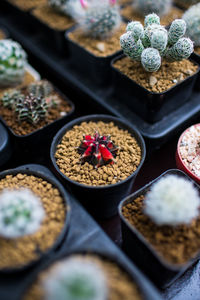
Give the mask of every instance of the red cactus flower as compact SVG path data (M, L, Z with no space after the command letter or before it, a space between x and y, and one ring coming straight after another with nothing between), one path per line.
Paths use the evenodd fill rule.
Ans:
M113 143L110 139L110 136L100 136L98 132L95 132L94 136L88 135L84 135L84 139L78 149L79 153L82 154L81 159L82 162L88 162L95 166L96 168L103 165L108 164L113 164L115 161L116 154L118 150L118 149Z

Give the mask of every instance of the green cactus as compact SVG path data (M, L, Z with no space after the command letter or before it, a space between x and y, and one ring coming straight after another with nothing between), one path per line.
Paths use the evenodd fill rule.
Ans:
M24 77L25 71L25 67L27 63L26 54L24 50L22 48L18 43L11 40L6 39L0 41L0 86L4 87L16 85L22 82Z
M18 90L12 90L8 91L4 93L2 99L1 97L1 101L4 107L11 108L12 108L14 104L18 98L23 97L23 94Z
M38 98L30 94L30 95L25 96L18 98L15 104L15 110L18 116L19 121L27 121L33 124L35 124L46 117L48 110L48 106L46 102L45 98L38 97Z
M167 14L170 11L172 0L135 0L133 6L134 4L134 6L140 14L145 16L147 14L153 13L153 12L159 15L160 16Z
M194 41L194 45L198 47L199 45L200 47L200 3L197 4L191 7L184 13L183 18L187 25L187 32L186 30L187 35L191 38L192 41Z
M156 14L151 14L145 17L145 25L143 30L142 24L138 22L132 22L128 24L127 28L127 32L120 37L120 41L121 47L124 52L124 54L128 56L132 59L137 61L141 61L142 65L147 72L155 72L160 68L162 59L163 57L169 61L179 61L183 59L187 59L191 55L193 51L193 43L189 38L185 38L184 36L186 29L186 24L184 20L175 20L171 25L168 32L164 27L159 24L159 18Z
M39 80L41 81L36 81L30 84L27 89L28 93L34 95L36 97L40 97L44 98L50 95L53 91L53 87L51 83L49 81L45 80Z

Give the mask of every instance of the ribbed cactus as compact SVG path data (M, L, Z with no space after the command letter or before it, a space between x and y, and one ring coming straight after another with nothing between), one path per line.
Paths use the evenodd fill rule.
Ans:
M145 16L146 14L155 13L159 15L160 16L167 14L170 10L172 2L172 0L135 0L133 6L134 4L134 6L140 14Z
M38 231L45 216L45 212L38 196L35 195L32 191L27 189L21 190L3 190L0 195L0 236L7 238L16 238L32 234Z
M82 16L74 14L74 17L79 24L84 33L89 36L93 38L104 39L112 35L120 26L121 20L119 9L117 3L116 5L116 0L101 0L103 1L95 0L90 3L85 0L80 0L83 10Z
M24 96L17 99L15 105L15 110L17 114L20 121L27 121L33 124L35 124L46 117L48 110L48 106L46 102L45 98L38 97L34 97L34 96L30 94L31 95Z
M158 70L161 66L162 58L166 58L169 62L178 61L189 58L193 51L193 43L189 38L185 38L184 36L186 29L186 24L184 20L178 20L173 21L168 31L160 24L160 20L158 16L154 13L145 17L145 22L144 29L142 24L137 21L133 21L127 25L127 32L120 37L120 43L125 55L129 56L132 60L141 61L142 65L147 72L154 72Z
M2 99L1 97L1 101L4 107L12 108L13 106L16 102L18 98L23 97L23 94L19 91L21 90L14 90L16 89L9 91L4 93Z
M45 299L52 300L58 299L61 300L107 300L107 288L106 279L103 272L99 266L95 262L87 260L80 258L73 257L61 262L56 264L48 274L47 278L43 280L43 286Z
M0 41L0 86L11 86L16 85L22 82L24 77L25 72L25 68L27 61L26 57L27 57L25 52L22 48L18 43L11 40L6 39Z
M27 89L28 93L31 94L36 97L40 97L44 98L50 95L53 91L53 87L51 83L49 81L45 80L39 80L41 81L36 81L30 84Z
M183 18L187 25L187 35L194 41L194 45L196 46L200 46L200 3L197 4L191 7L184 13Z

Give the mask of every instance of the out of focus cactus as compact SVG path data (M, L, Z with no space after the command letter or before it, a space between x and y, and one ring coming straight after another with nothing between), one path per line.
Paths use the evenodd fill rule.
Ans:
M133 6L137 9L140 14L145 16L146 14L155 13L159 15L160 16L167 14L170 10L172 2L172 0L135 0Z
M184 13L183 18L187 25L187 34L194 42L195 46L200 46L200 3L197 4L191 7Z
M48 4L53 8L57 10L57 11L66 15L71 16L76 12L81 9L80 1L78 0L48 0Z
M145 24L144 28L140 22L136 21L131 22L127 26L127 32L120 37L120 43L124 53L132 59L137 61L141 61L142 65L147 72L153 72L157 71L160 67L162 62L162 58L164 58L171 62L175 61L179 61L183 59L187 59L191 55L193 51L193 43L189 38L185 38L184 36L186 29L186 24L184 20L180 20L178 19L173 21L168 31L161 25L159 17L155 14L151 14L145 17Z
M25 52L22 48L17 42L7 39L0 41L0 86L4 86L3 87L16 85L22 82L24 78L26 63L27 65L27 56Z

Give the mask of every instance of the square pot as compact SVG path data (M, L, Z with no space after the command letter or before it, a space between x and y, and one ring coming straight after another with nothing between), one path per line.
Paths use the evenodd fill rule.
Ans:
M125 55L120 55L112 60L111 65L113 70L114 82L114 94L117 99L126 103L129 108L131 109L148 122L153 123L159 121L166 116L171 112L177 109L185 103L189 98L191 94L200 69L199 66L196 73L188 77L171 88L164 92L158 93L152 92L148 90L142 86L138 84L122 73L116 68L114 67L114 63L119 60L125 57ZM195 62L196 66L198 64Z
M194 258L190 259L187 263L178 265L173 264L168 262L162 257L159 254L140 232L132 225L129 222L124 216L122 212L123 207L128 203L132 202L140 196L146 194L146 193L154 183L162 177L171 174L181 176L191 181L191 179L183 172L179 170L173 169L167 171L157 178L145 186L122 201L119 206L119 213L121 221L122 231L123 244L123 248L125 251L135 262L151 279L158 287L166 287L170 285L186 271L190 267L199 259L200 255L200 251ZM200 187L195 183L194 184L200 192Z
M91 80L94 85L102 87L106 87L110 85L111 79L112 71L110 67L110 63L112 59L118 55L122 51L117 51L111 55L104 57L96 56L69 38L69 33L76 30L77 26L76 26L70 30L66 32L65 37L68 48L69 54L69 59L72 66L80 75L86 77Z

